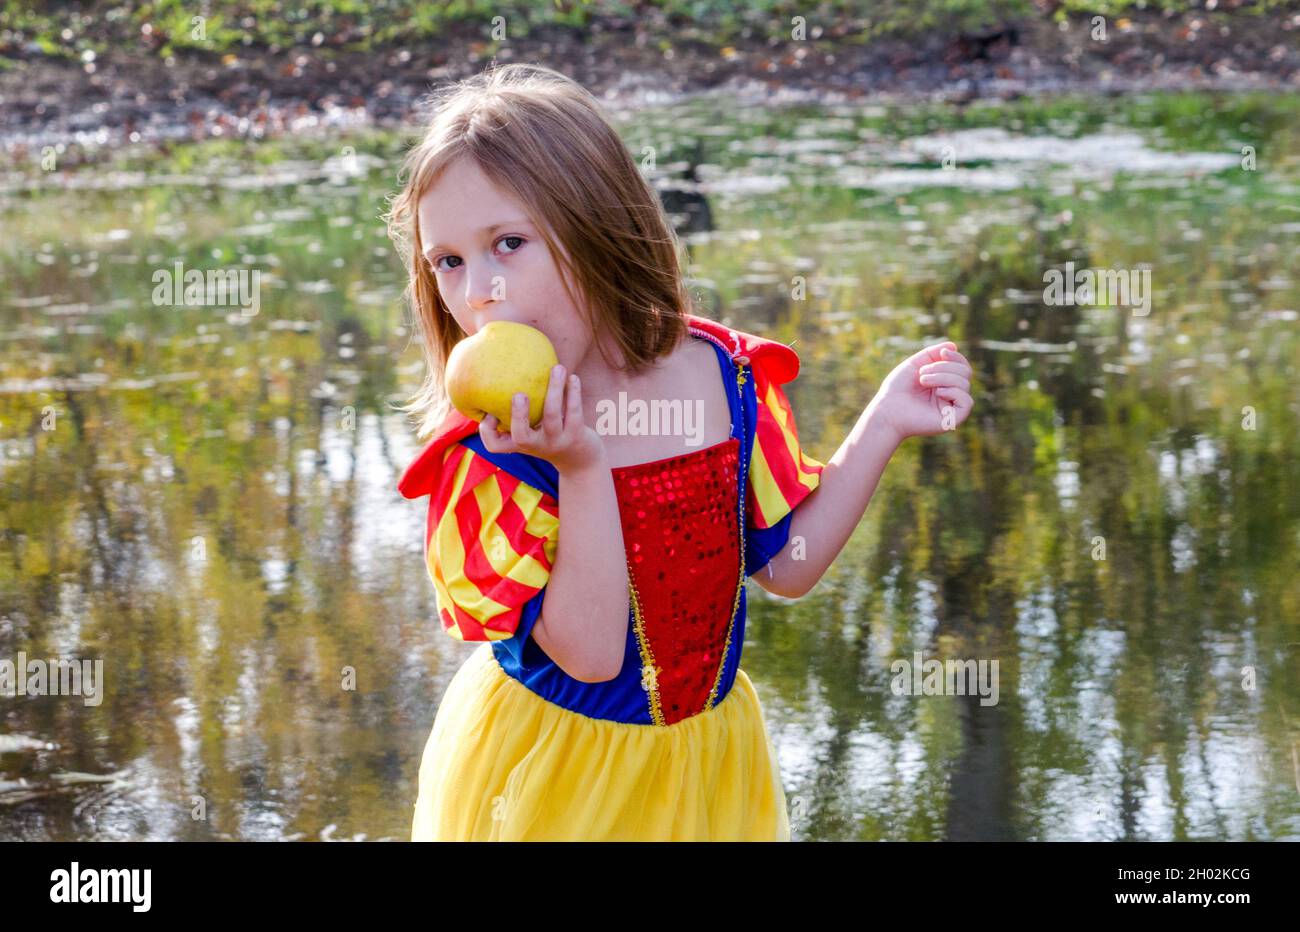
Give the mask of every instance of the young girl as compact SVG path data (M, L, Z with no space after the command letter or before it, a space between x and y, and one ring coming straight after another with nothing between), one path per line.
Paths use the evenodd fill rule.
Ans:
M408 157L388 223L409 264L409 291L423 337L429 373L413 404L432 439L405 471L398 487L407 499L430 495L425 556L444 630L458 640L482 642L451 679L423 753L412 830L414 840L788 840L790 835L781 780L754 686L740 665L746 618L745 578L782 597L801 597L820 579L860 519L891 453L904 437L955 428L971 411L970 367L951 342L929 346L895 368L834 456L825 465L802 451L783 385L795 379L800 362L790 347L693 315L672 233L658 200L591 95L550 68L510 64L465 80L436 98L431 127ZM479 424L448 408L441 376L455 342L501 319L543 330L558 351L540 424L528 424L526 397L517 394L509 434L489 414ZM701 414L693 431L618 431L609 404L642 402Z

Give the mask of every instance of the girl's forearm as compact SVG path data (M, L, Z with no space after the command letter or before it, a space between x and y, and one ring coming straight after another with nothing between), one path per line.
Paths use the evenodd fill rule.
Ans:
M559 472L560 535L542 609L531 634L546 653L570 676L583 681L603 681L617 675L623 660L629 610L629 590L621 521L611 470L604 456L587 467Z
M844 546L864 514L887 464L903 438L884 422L873 402L863 411L851 432L822 471L818 487L795 510L788 543L763 569L751 577L764 588L777 595L794 598L804 595L817 583Z

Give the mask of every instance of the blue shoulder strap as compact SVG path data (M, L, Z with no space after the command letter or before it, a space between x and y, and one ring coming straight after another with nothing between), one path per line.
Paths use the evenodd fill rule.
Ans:
M749 577L768 566L772 557L784 549L789 540L794 511L792 511L770 528L759 529L748 526L749 514L745 514L744 541L744 576ZM745 367L746 380L743 389L742 399L744 432L741 445L741 503L747 509L748 472L757 420L758 402L751 365Z

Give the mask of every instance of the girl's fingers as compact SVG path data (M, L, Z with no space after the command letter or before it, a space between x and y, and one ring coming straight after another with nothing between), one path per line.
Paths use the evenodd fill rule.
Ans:
M493 415L486 415L481 422L479 433L485 447L491 452L501 453L512 452L509 435L505 435L498 432L499 422Z
M932 372L949 372L969 379L972 374L971 368L967 365L952 361L942 361L927 364L920 367L919 372L922 375Z
M940 353L943 348L952 345L947 342L941 342L924 348L913 354L908 361L919 367L919 366L939 361L941 358Z
M529 420L529 398L523 393L516 393L513 402L511 418L511 429L510 434L516 445L526 445L533 432Z
M958 414L958 423L964 420L966 415L973 409L973 397L966 391L957 387L945 387L937 390L936 394L940 399L952 404Z
M971 363L954 347L945 347L940 354L943 359L964 364L969 367Z
M931 372L920 374L919 379L922 386L928 388L955 387L967 392L971 386L968 379L958 374L950 372Z
M583 420L583 411L579 376L572 374L568 377L567 406L564 425L566 429L572 426L576 427L581 425Z
M552 368L549 379L546 397L544 403L542 428L544 433L550 437L558 435L562 429L562 417L565 370L562 365L557 365Z

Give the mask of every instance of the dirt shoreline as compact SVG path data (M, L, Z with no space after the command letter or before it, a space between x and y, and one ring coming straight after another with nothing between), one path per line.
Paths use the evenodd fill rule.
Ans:
M1072 20L1066 30L1044 20L975 35L935 36L918 43L883 41L860 44L851 36L770 43L756 41L721 49L703 42L677 41L666 58L655 36L626 23L579 32L559 27L544 29L495 49L496 61L536 61L566 72L612 106L629 107L712 91L756 101L967 100L1069 92L1115 94L1157 90L1300 92L1300 13L1268 17L1148 14L1108 23L1105 41L1096 40L1089 18ZM491 57L480 28L468 26L438 40L370 53L240 49L239 56L177 55L170 64L139 52L107 53L88 65L30 55L0 74L0 107L6 115L0 138L6 160L15 163L38 158L44 146L62 144L71 160L97 147L209 138L274 135L328 126L395 126L409 120L418 101L433 86L480 71Z

